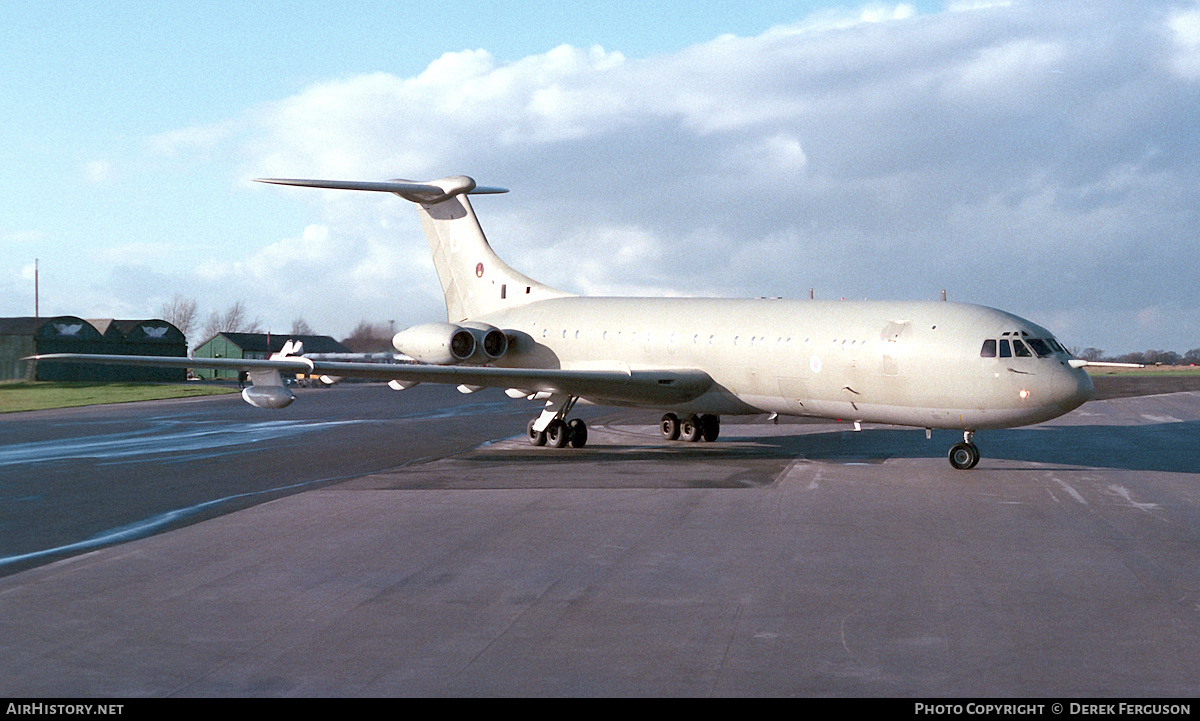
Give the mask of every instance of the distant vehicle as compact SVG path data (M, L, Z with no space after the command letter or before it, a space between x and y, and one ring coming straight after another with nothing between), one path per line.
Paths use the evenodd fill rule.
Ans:
M819 417L854 421L961 430L964 439L948 450L954 468L972 469L981 457L973 438L977 430L1021 426L1051 419L1082 405L1094 391L1083 360L1073 358L1048 330L1004 311L963 303L674 298L587 298L554 289L511 269L490 248L467 195L508 192L500 188L480 187L469 177L455 176L422 183L402 180L379 182L272 179L260 181L282 185L392 193L416 204L446 299L447 321L414 326L394 335L394 347L421 364L405 365L282 354L267 360L86 356L88 362L245 369L254 383L241 394L248 403L265 408L283 408L295 400L281 376L386 378L397 391L422 383L450 383L465 393L492 386L545 405L527 428L533 445L584 447L587 441L587 424L569 415L577 402L662 409L661 434L668 441L714 441L720 433L720 415L769 414ZM79 360L78 356L56 355L46 359Z

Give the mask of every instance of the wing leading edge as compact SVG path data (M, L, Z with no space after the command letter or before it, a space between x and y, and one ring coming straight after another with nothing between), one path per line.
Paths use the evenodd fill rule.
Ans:
M616 404L645 403L667 406L689 402L712 388L713 380L707 373L696 369L590 370L415 365L319 361L300 356L274 360L82 354L46 354L25 359L43 362L82 362L112 365L200 368L247 371L256 384L269 373L366 378L414 383L434 383L517 389L527 394L544 393L574 396Z

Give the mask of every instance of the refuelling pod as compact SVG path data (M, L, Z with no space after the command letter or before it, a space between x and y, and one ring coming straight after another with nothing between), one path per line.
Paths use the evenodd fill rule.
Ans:
M477 363L486 363L495 361L504 356L508 349L509 343L507 335L499 329L492 325L471 321L462 323L462 327L471 332L476 341L476 351L471 361Z
M477 352L477 343L474 334L468 329L449 323L431 323L411 327L396 334L393 339L393 346L400 352L422 363L441 365L454 365L470 359Z
M253 384L243 389L241 395L244 401L256 407L268 409L280 409L289 405L295 400L295 396L290 389L284 386L279 372L273 368L263 370L249 370L248 374Z

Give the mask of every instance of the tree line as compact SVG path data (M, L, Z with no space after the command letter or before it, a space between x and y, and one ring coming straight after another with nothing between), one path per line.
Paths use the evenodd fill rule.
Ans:
M1077 349L1071 349L1074 355L1084 360L1129 363L1136 363L1148 365L1191 365L1200 364L1200 348L1192 349L1181 355L1175 351L1152 350L1133 352L1115 356L1108 355L1101 349L1089 347L1081 350Z
M262 321L257 318L251 319L246 304L240 300L233 303L224 313L214 310L209 314L203 326L200 326L198 304L196 300L178 294L161 306L159 314L161 319L168 321L181 331L185 337L191 339L193 331L200 330L200 335L206 340L222 332L233 332L256 333L262 332Z
M252 333L265 333L261 319L251 316L246 304L240 300L234 302L223 312L212 310L201 325L199 307L195 299L178 294L160 307L159 317L174 325L191 343L194 331L198 333L199 344L223 332ZM390 324L384 323L373 324L363 320L341 341L350 351L359 353L388 352L392 350ZM292 322L289 334L294 335L315 335L315 332L303 317L297 317Z

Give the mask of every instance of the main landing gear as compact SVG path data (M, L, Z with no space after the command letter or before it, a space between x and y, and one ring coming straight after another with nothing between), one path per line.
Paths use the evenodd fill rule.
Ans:
M531 445L538 446L547 446L555 448L561 448L569 446L573 448L583 448L587 442L587 426L583 420L577 418L566 421L556 418L551 421L544 431L535 431L534 426L537 419L530 419L528 426L528 438Z
M720 416L711 414L688 415L681 418L673 413L666 413L660 421L660 431L665 440L679 440L691 442L702 440L711 442L717 439L720 429Z
M949 450L948 457L950 463L955 469L962 470L967 470L976 466L980 459L980 454L978 449L973 442L974 431L964 431L964 441L956 444Z
M559 449L568 446L580 449L586 445L588 436L586 422L577 418L566 420L566 416L570 413L578 399L577 397L552 397L547 403L542 415L529 421L527 429L530 444L536 446L548 446ZM543 430L535 430L540 424Z
M587 443L588 431L584 420L576 418L565 420L578 398L551 398L541 416L530 420L527 429L528 439L531 445L538 446L583 448ZM720 433L720 416L712 414L687 415L682 418L673 413L666 413L660 423L660 430L665 440L700 441L715 441ZM543 430L536 430L540 424Z

